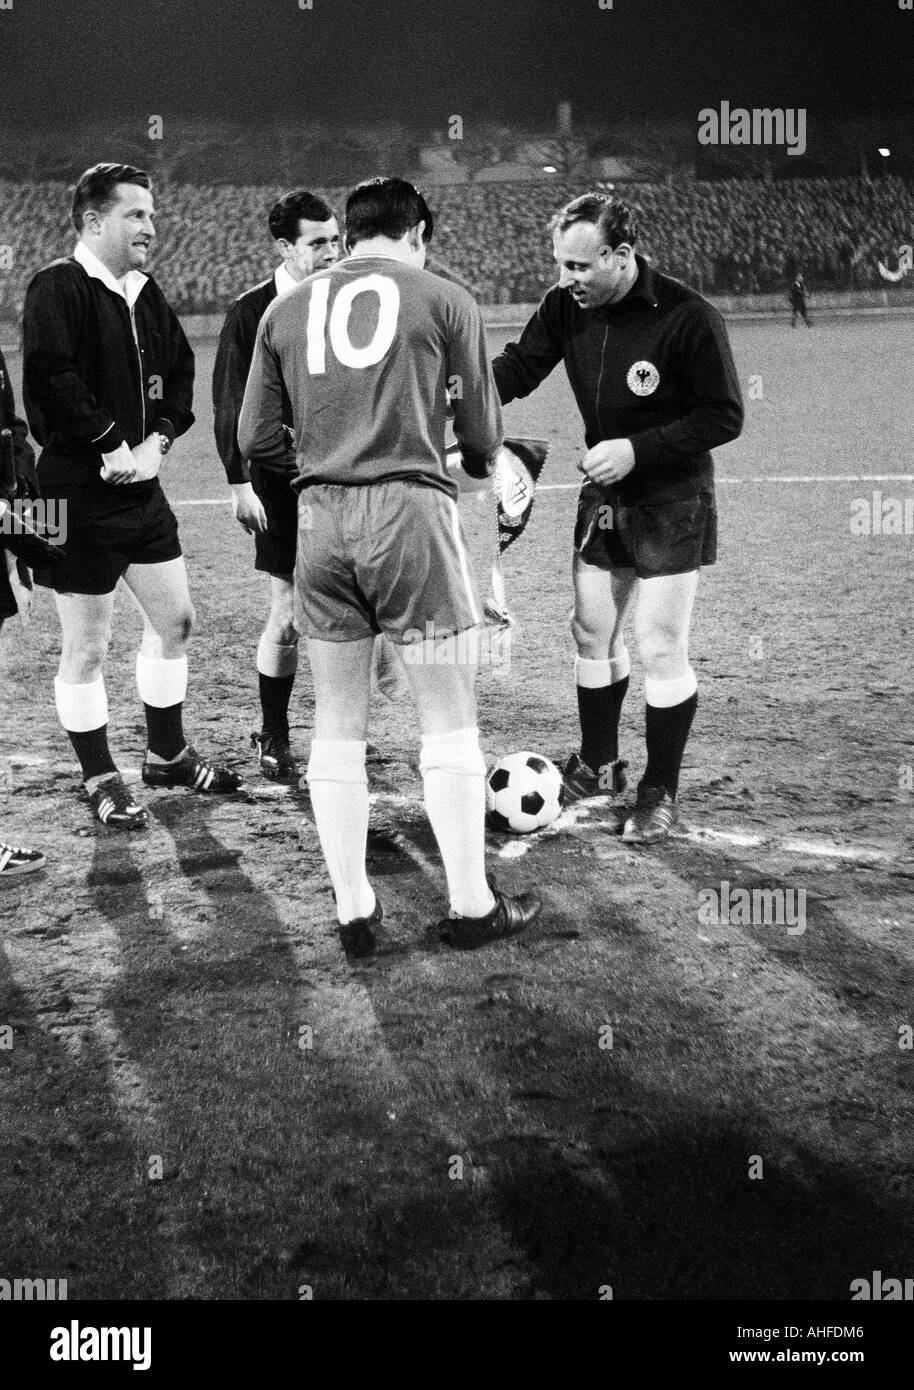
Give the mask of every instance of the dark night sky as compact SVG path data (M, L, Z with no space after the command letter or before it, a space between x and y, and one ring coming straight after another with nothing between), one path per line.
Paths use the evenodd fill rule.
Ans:
M93 120L110 113L275 118L278 111L324 119L392 116L428 130L453 113L543 123L563 95L571 98L579 115L614 119L688 115L726 99L734 105L801 106L815 116L911 113L914 82L914 12L898 10L898 0L614 0L612 11L600 11L599 0L315 0L313 11L301 11L295 0L16 0L12 10L0 10L0 117L13 123Z

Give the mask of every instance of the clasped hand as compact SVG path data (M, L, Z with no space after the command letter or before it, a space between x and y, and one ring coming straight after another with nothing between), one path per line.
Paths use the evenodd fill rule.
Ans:
M162 454L158 435L153 433L131 451L125 441L117 451L102 454L104 464L99 474L105 482L115 485L128 484L151 480L157 476L162 462Z
M588 450L578 467L592 482L605 486L619 482L631 472L635 465L635 456L631 441L627 438L619 438L600 442Z

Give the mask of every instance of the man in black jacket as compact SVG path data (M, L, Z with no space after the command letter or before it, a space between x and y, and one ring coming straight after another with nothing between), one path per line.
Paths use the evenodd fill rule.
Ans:
M294 620L294 576L297 546L297 497L291 486L298 469L291 441L292 413L287 396L281 401L287 447L276 457L249 463L238 448L237 427L260 320L269 304L310 275L336 262L341 241L335 214L325 202L304 190L295 190L276 202L269 213L269 231L283 259L273 275L244 293L231 306L221 332L213 376L213 394L216 444L231 488L234 514L243 528L255 536L255 568L270 576L270 611L256 652L262 719L260 733L252 736L263 774L276 781L297 781L297 767L289 745L288 709L298 664L298 634Z
M0 630L6 619L20 613L27 618L31 600L31 579L23 560L4 542L10 538L8 530L11 514L11 501L0 487ZM33 452L27 438L26 424L16 415L14 396L4 357L0 351L0 430L11 432L17 495L33 496L37 491ZM42 852L29 848L17 847L0 840L0 882L44 867L46 860Z
M802 316L804 322L809 329L812 325L808 310L807 292L803 275L802 273L797 273L790 286L787 297L792 309L791 328L796 329L798 315Z
M185 739L181 717L187 684L186 645L194 619L176 521L157 478L164 455L192 423L193 356L179 322L153 279L142 273L154 236L154 209L149 175L129 165L99 164L84 172L74 188L71 217L79 238L74 253L39 272L28 286L23 321L25 405L31 431L43 448L38 465L42 492L66 508L66 557L50 572L36 572L36 581L54 588L62 630L62 655L55 687L57 711L81 764L84 784L97 818L114 829L145 829L149 817L123 783L107 744L108 710L101 666L108 650L116 584L122 577L144 615L144 633L135 671L145 710L149 743L141 774L146 785L232 793L243 789L237 774L201 759Z
M573 632L578 652L575 669L582 743L564 769L568 799L624 792L626 763L618 757L618 727L631 667L623 628L637 601L636 636L645 675L647 763L633 812L623 827L626 841L644 843L667 836L678 816L677 792L682 757L697 704L697 681L688 661L688 637L699 569L716 559L716 517L711 450L739 436L743 418L741 392L722 318L705 299L679 282L656 271L633 250L637 234L630 208L599 194L587 194L564 207L553 220L554 251L561 275L521 334L492 364L502 404L527 395L563 360L584 423L587 451L580 467L586 478L579 500L573 566L575 601Z

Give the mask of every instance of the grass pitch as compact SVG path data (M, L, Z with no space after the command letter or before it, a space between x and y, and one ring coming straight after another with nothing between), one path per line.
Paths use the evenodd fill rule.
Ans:
M341 1299L595 1299L610 1285L616 1299L848 1298L851 1279L911 1269L913 1054L904 1044L912 1018L911 572L914 536L852 533L854 499L912 495L910 320L823 320L810 332L766 322L731 327L749 412L744 437L718 453L721 560L701 578L693 645L701 699L682 786L691 835L647 852L624 848L593 812L570 814L529 842L490 838L491 869L508 889L537 883L547 908L527 937L465 957L428 949L424 929L443 909L443 878L423 815L412 709L378 699L371 734L384 759L372 768L371 875L388 916L378 959L350 968L337 947L331 896L306 798L252 778L252 798L241 805L150 793L151 832L129 841L93 826L51 700L57 622L45 593L28 632L10 622L0 639L3 781L0 833L47 848L49 870L0 894L0 1277L66 1277L70 1298ZM489 754L527 746L559 758L575 738L569 571L580 434L571 395L560 372L535 396L508 409L510 430L550 438L553 449L529 528L505 560L518 625L510 668L480 676L480 721ZM198 424L167 465L166 489L178 507L198 615L187 723L197 743L252 767L246 739L257 718L253 660L266 594L228 507L207 411L213 344L198 351ZM108 671L112 742L126 769L139 769L143 729L132 677L138 623L123 602ZM805 891L806 929L701 921L701 894L722 886ZM632 680L622 739L636 776L642 763L640 679ZM297 684L294 739L304 762L312 707L306 673Z

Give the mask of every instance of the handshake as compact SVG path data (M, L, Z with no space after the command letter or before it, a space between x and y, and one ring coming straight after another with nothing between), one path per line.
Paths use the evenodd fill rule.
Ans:
M125 441L117 451L102 454L103 464L100 474L103 481L115 485L130 484L151 480L157 476L163 459L162 435L153 432L140 444L131 450Z

